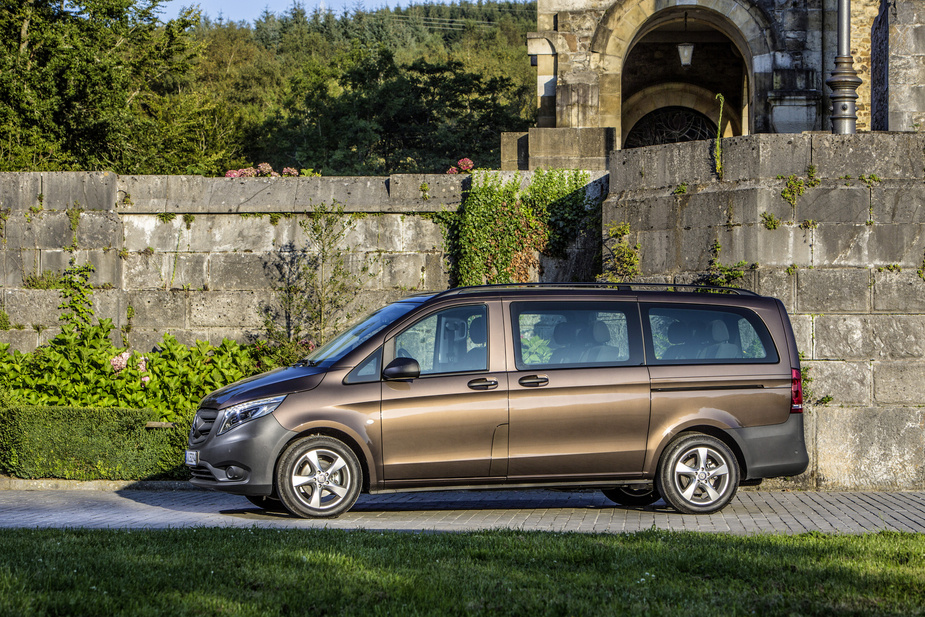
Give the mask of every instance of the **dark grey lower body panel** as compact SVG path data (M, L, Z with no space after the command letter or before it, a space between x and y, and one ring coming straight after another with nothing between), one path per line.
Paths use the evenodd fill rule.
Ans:
M275 463L282 450L297 434L284 428L270 415L244 424L222 435L211 435L207 441L198 448L200 464L196 468L191 483L198 487L241 495L270 496L273 492ZM243 476L238 479L229 479L225 470L232 466L243 471ZM213 475L212 480L204 476Z
M808 455L805 444L803 414L791 414L786 422L774 425L736 429L727 431L735 438L741 449L745 458L747 471L743 474L743 479L756 479L798 475L806 470L808 463Z

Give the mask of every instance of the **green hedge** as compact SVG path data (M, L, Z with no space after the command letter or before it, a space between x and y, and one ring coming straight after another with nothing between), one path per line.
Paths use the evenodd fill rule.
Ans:
M0 469L13 476L21 478L57 478L77 480L118 480L185 479L190 476L182 460L193 413L184 414L173 428L145 429L145 423L159 420L160 414L152 409L94 408L13 405L0 409Z

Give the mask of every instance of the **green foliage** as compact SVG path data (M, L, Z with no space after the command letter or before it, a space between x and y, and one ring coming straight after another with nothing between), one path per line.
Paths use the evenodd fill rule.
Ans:
M797 271L799 267L795 264L791 264L785 271L786 271L788 275L794 275Z
M63 285L63 279L61 274L50 270L46 270L41 274L36 274L26 275L23 280L23 288L28 289L41 289L45 290L52 289L61 289Z
M630 225L626 223L611 223L607 230L607 237L604 242L605 257L604 262L604 270L602 279L607 282L620 283L630 281L640 274L639 257L640 244L630 246L628 239L630 232Z
M710 249L711 256L707 273L702 276L698 284L713 286L730 287L735 288L739 286L735 282L744 277L744 270L749 267L746 261L740 261L730 266L722 264L720 260L720 255L722 247L718 240L715 240ZM757 268L757 264L752 264L751 269Z
M348 529L281 528L288 518L240 513L240 505L221 516L245 518L247 525L153 529L57 529L13 528L0 530L4 592L0 597L0 613L25 617L69 615L93 616L141 614L147 617L218 615L229 617L322 614L367 617L377 615L559 615L852 616L920 616L922 612L922 564L925 557L925 534L884 531L876 533L716 533L652 530L630 533L571 533L502 529L432 533L417 533ZM664 526L677 521L677 515L647 512L639 517ZM862 525L867 528L913 517L910 511ZM639 527L636 510L612 510L631 520L626 527ZM875 498L914 502L918 493ZM792 500L785 492L767 497L768 502ZM820 513L807 515L825 519L823 507L812 505ZM757 515L752 527L767 524ZM372 518L374 513L358 512L356 516ZM573 509L554 510L563 517Z
M28 354L18 352L8 353L10 344L0 345L0 390L6 390L12 398L25 404L34 405L150 408L169 421L182 418L190 413L201 398L212 391L255 373L263 368L262 350L256 347L245 348L227 339L217 347L201 340L189 348L167 334L160 344L160 351L144 354L128 352L113 345L111 336L114 326L108 318L93 324L92 287L87 280L93 266L75 266L72 259L71 267L63 274L61 332L47 344ZM127 313L129 328L135 310L129 306Z
M857 177L866 185L868 189L872 189L876 185L883 181L878 175L874 174L866 175L862 174Z
M799 226L800 229L805 231L817 228L818 224L816 220L810 219L805 219Z
M567 245L585 232L599 210L600 203L588 198L586 189L589 179L587 172L563 170L537 170L526 188L521 188L522 180L519 174L505 183L497 172L477 171L473 174L471 186L455 219L448 216L435 219L454 228L444 228L450 260L455 263L454 281L459 285L476 285L486 283L526 282L537 263L536 253L540 252L556 257L564 255Z
M268 343L259 343L263 354L277 364L290 364L304 357L317 345L321 345L365 308L357 299L357 293L365 282L373 275L371 262L363 261L353 272L348 263L351 247L346 247L346 238L355 227L359 218L356 214L346 213L342 205L336 202L329 206L317 205L307 219L298 222L307 238L307 251L297 251L290 244L281 248L272 267L279 283L274 287L275 303L264 310L264 324Z
M815 394L810 385L814 382L814 378L811 374L813 367L804 365L805 352L799 352L799 356L801 363L801 385L803 394L804 402L809 402L814 398Z
M774 230L778 229L781 223L781 219L775 216L773 213L763 212L761 214L761 218L765 226L768 230Z
M89 274L95 270L94 266L87 264L78 266L72 257L69 267L62 274L61 281L62 285L60 293L63 301L58 307L64 311L58 319L65 324L69 324L80 330L90 325L93 317L92 300L92 293L93 287L89 282Z
M168 429L145 429L146 422L156 420L159 414L148 409L51 407L8 404L0 408L0 468L11 475L22 478L57 478L79 480L124 480L182 478L189 476L182 462L182 454L189 428L187 423ZM174 434L182 431L182 441Z
M0 309L0 331L9 331L12 327L8 313L4 310Z
M168 223L172 221L176 218L176 214L172 212L161 212L154 215L162 223Z
M110 336L114 327L111 320L103 319L96 325L88 325L78 330L72 323L65 324L59 334L46 345L29 354L7 353L9 344L0 345L0 387L8 390L14 399L25 404L37 405L152 408L164 419L172 421L191 412L202 397L214 390L250 375L260 369L255 350L243 348L235 342L226 339L217 347L201 340L191 347L180 344L171 335L166 335L160 344L160 351L143 354L129 353L113 345ZM116 372L111 361L124 353L125 368Z
M183 215L182 219L185 225L187 230L191 230L191 226L195 219L195 215L191 213L187 213Z
M812 165L808 165L807 170L806 169L808 179L807 182L807 187L812 188L817 187L822 181L816 176L817 172L816 166L811 164Z
M545 364L550 360L552 353L547 340L538 336L533 336L529 338L521 340L521 345L523 360L526 364Z
M679 186L675 188L672 194L677 195L682 195L688 193L688 186L686 182L682 182Z
M251 24L201 19L192 9L165 23L157 17L163 0L2 0L0 30L0 171L111 170L121 174L223 174L225 170L247 167L247 160L303 170L301 175L377 173L445 171L445 161L467 156L494 167L500 162L498 132L525 130L535 117L535 71L530 67L525 44L526 33L536 31L536 3L492 2L448 6L434 4L370 11L357 7L339 17L320 8L309 14L298 2L279 15L268 12Z
M202 139L202 131L215 126L214 114L208 113L208 101L190 101L170 84L191 70L198 51L188 33L199 17L189 9L177 19L162 23L157 18L160 0L31 0L23 3L4 0L0 14L0 120L5 138L0 143L0 171L109 169L122 173L179 173L221 151L221 144ZM185 104L181 114L170 113Z
M923 280L925 280L925 256L923 256L923 259L921 267L917 270L917 275Z
M784 188L781 192L781 195L788 204L793 208L795 208L798 197L803 195L805 191L805 184L804 180L792 174L787 178L787 182Z
M886 271L887 272L898 273L902 271L901 265L897 264L890 264L885 266L879 267L877 268L878 272L882 272Z

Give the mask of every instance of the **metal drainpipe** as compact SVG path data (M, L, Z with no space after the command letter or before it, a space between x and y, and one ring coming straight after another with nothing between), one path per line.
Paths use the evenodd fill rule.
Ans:
M862 82L853 67L853 61L850 51L850 0L838 0L837 25L837 54L835 58L835 67L826 83L832 90L830 99L832 103L832 134L856 134L856 101L858 97L856 91Z

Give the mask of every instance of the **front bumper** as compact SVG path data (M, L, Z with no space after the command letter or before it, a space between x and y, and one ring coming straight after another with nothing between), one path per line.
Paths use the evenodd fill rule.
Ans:
M191 483L198 487L243 495L270 496L273 492L273 479L276 461L286 444L294 438L297 434L282 427L272 413L265 416L243 424L221 435L209 434L205 441L189 448L198 451L199 464L190 468L193 476Z
M769 478L798 475L804 472L808 466L809 459L805 444L803 414L796 413L789 416L788 420L781 424L735 429L729 431L736 440L743 452L747 469L744 480Z

